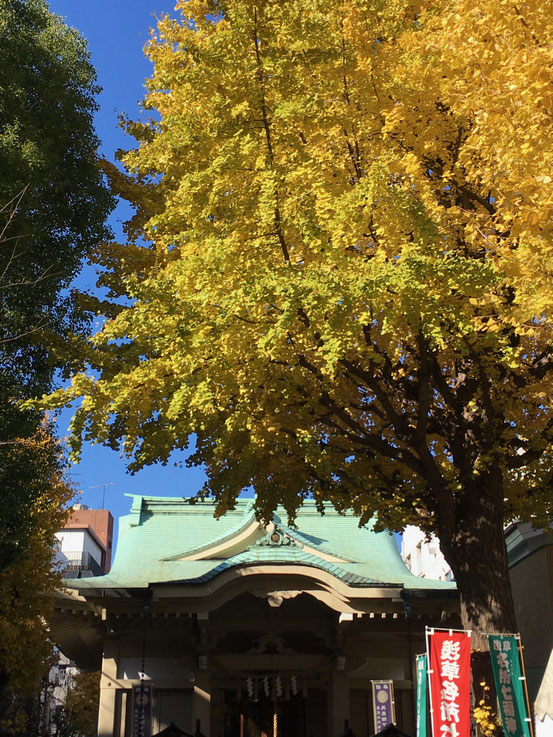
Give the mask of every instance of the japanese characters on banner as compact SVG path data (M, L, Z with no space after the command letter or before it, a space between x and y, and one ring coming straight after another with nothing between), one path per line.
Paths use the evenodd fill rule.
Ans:
M393 685L393 681L389 680L380 680L376 681L372 680L373 705L375 732L376 734L390 724L395 724L395 707Z
M470 695L470 633L451 630L445 631L429 629L427 632L428 644L431 715L433 737L470 737L471 712Z
M506 737L530 737L530 728L523 688L516 635L489 635L488 638L493 671L502 724Z
M152 694L153 690L152 685L142 684L133 686L133 737L151 737L152 705Z
M427 680L428 676L427 669L427 654L416 655L416 674L417 678L416 689L416 737L427 737Z

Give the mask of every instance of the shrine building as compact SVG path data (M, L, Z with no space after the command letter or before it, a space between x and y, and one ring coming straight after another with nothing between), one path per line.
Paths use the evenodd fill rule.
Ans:
M213 503L174 498L133 496L130 514L121 518L115 559L109 574L66 580L67 589L59 593L51 624L52 638L82 669L102 669L98 737L132 737L136 727L136 697L133 705L133 686L147 686L152 698L147 710L153 736L173 723L188 733L200 732L207 737L340 737L348 724L356 737L374 734L372 681L393 680L397 726L408 734L414 734L414 656L425 651L424 626L459 627L457 592L453 583L415 577L403 564L393 534L374 531L372 524L361 529L354 514L340 514L330 507L322 517L312 501L305 502L292 526L280 508L266 528L256 520L251 500L238 499L236 508L217 520L213 516Z

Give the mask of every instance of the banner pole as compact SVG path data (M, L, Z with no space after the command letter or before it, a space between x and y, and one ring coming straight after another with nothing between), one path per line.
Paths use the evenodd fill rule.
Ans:
M431 676L432 672L433 672L431 664L428 636L434 632L434 628L430 628L426 625L425 630L426 651L427 659L427 685L429 702L430 722L430 734L434 737L434 729L433 706L432 699Z
M527 712L529 719L529 726L531 737L534 737L534 721L532 717L532 711L530 707L529 697L523 651L520 633L515 634L517 642L522 675L524 693Z
M416 656L416 696L415 700L416 704L415 713L415 733L414 737L428 737L427 715L428 705L428 658L426 653Z
M426 631L429 654L429 682L433 737L470 737L470 716L471 712L470 695L470 660L471 640L469 631L446 628L438 630L429 627Z

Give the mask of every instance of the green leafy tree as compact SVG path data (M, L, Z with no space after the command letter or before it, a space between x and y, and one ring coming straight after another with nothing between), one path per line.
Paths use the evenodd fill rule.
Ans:
M28 464L35 473L34 479L28 471L24 478L29 485L32 502L29 514L32 531L24 551L10 564L3 566L0 572L0 725L18 733L27 734L28 698L38 692L39 685L51 662L52 646L48 639L47 619L52 610L54 589L61 584L61 574L54 564L54 533L61 528L67 515L67 504L75 492L64 478L64 462L59 444L52 438L52 428L45 425L31 438L9 446L8 453L15 468L25 468Z
M71 390L49 399L53 405L83 396L73 427L75 452L84 436L124 450L133 470L167 457L198 434L191 464L205 464L209 478L203 493L215 495L219 515L231 508L239 492L253 485L261 518L281 503L292 513L309 494L340 509L353 508L363 522L376 513L380 525L396 530L411 522L437 533L458 584L464 626L477 632L516 630L502 524L518 516L548 522L552 503L552 338L547 277L538 279L540 258L551 253L551 220L537 227L532 208L551 206L551 179L538 163L552 158L551 80L551 3L533 0L520 8L512 2L411 2L407 0L292 0L191 0L178 3L183 20L162 19L148 52L155 66L145 106L159 111L160 122L127 125L140 146L124 156L126 175L108 166L113 188L136 205L126 244L108 244L98 255L111 296L132 298L107 310L108 320L87 349L95 374L76 373ZM520 143L514 160L508 115L516 116ZM532 75L538 74L540 95L525 93Z
M100 672L91 672L89 673L81 673L76 676L63 710L61 732L64 737L96 737L100 690Z
M16 443L26 444L34 435L42 420L40 412L19 409L18 402L50 389L54 371L63 365L61 348L66 348L72 334L84 328L90 315L78 305L68 287L91 248L106 235L105 219L113 201L96 166L98 140L92 127L98 89L84 39L49 10L45 0L0 0L0 45L2 60L0 67L0 485L4 491L0 517L0 569L25 551L32 529L35 484L28 484L28 476L36 480L40 469L34 467L31 453L23 466L11 446Z

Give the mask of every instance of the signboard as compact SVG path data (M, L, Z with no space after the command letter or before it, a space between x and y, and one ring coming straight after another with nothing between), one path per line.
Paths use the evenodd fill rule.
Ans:
M452 630L444 631L430 629L428 635L431 716L433 737L470 737L471 712L470 703L470 633Z
M139 685L135 685L132 690L133 696L133 726L132 737L151 737L152 707L152 699L153 689L151 685L142 683Z
M530 727L525 700L519 659L517 638L513 635L489 635L488 637L496 690L505 737L530 737Z
M416 655L416 675L417 679L416 704L417 709L416 718L416 737L427 737L427 680L428 676L427 661L427 655Z
M391 723L395 723L395 707L393 685L393 681L389 680L380 680L378 681L371 681L372 686L373 700L374 724L375 733L379 732Z

